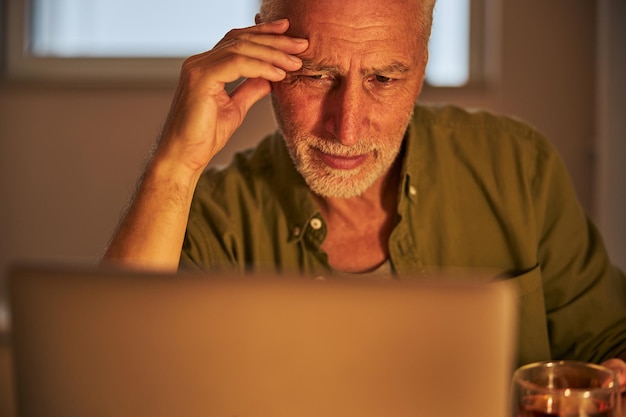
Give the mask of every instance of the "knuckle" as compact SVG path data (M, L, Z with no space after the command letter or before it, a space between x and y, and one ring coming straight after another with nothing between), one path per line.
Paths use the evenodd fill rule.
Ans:
M184 74L188 74L193 71L195 67L194 63L197 59L197 57L195 56L191 56L183 61L181 69L181 73Z
M191 66L187 69L186 74L188 79L192 81L196 80L202 77L202 76L204 72L201 67L195 66Z
M215 48L222 48L226 46L230 45L231 42L239 36L240 36L242 29L230 29L224 36L215 46Z
M243 55L230 55L227 59L230 64L234 66L241 66L245 64L246 59Z
M233 38L237 36L237 34L241 33L242 29L235 28L228 31L224 37L224 39L228 39Z
M181 80L184 80L187 84L193 85L199 82L205 75L205 71L204 67L200 65L196 65L194 61L190 61L191 58L189 58L183 63L183 67L181 73Z
M239 36L228 41L227 47L228 49L235 53L242 53L248 45L249 45L250 41L248 36Z
M186 70L193 65L192 64L198 57L198 55L194 55L185 59L182 64L182 69L185 70Z

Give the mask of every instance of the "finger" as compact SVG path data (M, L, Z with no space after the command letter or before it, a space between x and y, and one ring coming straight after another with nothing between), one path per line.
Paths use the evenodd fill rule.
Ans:
M194 71L207 76L207 80L212 80L225 83L234 81L241 77L250 78L263 78L275 82L283 79L286 72L296 71L302 67L302 59L278 49L248 40L238 38L227 43L217 50L210 51L199 56L189 58L184 65L186 72ZM305 50L308 46L308 41L295 42L299 46L294 50Z
M243 29L234 29L228 32L221 41L216 44L213 50L218 50L224 46L229 44L234 40L240 39L275 47L289 53L294 54L302 53L308 46L308 40L284 35L289 27L289 21L286 19L280 19L273 22L263 23Z
M271 49L275 49L293 55L303 53L308 47L308 40L304 38L299 38L282 35L260 34L243 34L241 35L224 41L215 47L210 53L218 53L225 50L230 51L237 51L240 46L251 45L263 46Z
M224 36L223 40L238 36L244 33L267 34L283 34L287 31L289 27L289 23L288 19L280 19L270 22L266 22L244 28L234 29L231 30Z
M205 61L219 60L234 55L239 55L270 63L287 71L296 71L301 67L302 63L301 59L292 54L302 52L308 45L306 42L292 43L289 51L282 50L274 45L265 45L261 43L257 43L258 38L254 40L238 38L230 41L217 50L213 51L202 58L197 60L198 62Z
M240 108L243 114L246 114L253 105L261 99L271 92L271 84L266 80L259 78L254 79L247 79L238 86L231 94L231 98L234 104Z
M216 83L229 83L237 80L241 78L261 78L271 82L276 82L284 80L287 72L283 69L264 60L238 55L229 56L214 64L209 68L205 68L207 80L210 80Z
M215 50L188 58L183 65L183 71L188 72L192 70L202 73L204 68L208 71L212 68L229 63L234 66L228 73L251 78L261 76L271 81L277 81L275 75L247 73L246 65L258 65L262 61L282 70L278 72L279 77L283 76L282 72L296 71L301 68L302 62L299 57L273 47L243 39L230 42ZM305 40L295 42L296 47L292 47L291 51L298 52L306 49L309 43ZM231 82L237 79L232 77L226 79L220 78L219 82ZM269 43L268 38L263 38L259 41Z

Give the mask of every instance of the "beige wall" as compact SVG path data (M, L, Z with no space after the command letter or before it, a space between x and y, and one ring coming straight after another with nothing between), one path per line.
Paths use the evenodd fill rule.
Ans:
M16 260L94 260L102 253L123 206L130 195L148 149L157 135L168 108L174 89L166 88L48 85L5 81L0 86L0 270ZM485 107L526 119L548 135L562 154L569 169L584 207L592 213L595 171L592 162L594 148L595 106L596 2L588 0L486 0L496 6L494 14L501 18L489 22L490 43L500 46L490 52L492 59L490 67L498 70L484 88L476 88L465 93L425 91L423 98L427 101L450 101L466 105ZM267 99L255 106L243 127L217 162L226 162L233 148L245 147L273 128L273 122Z
M596 145L597 159L596 186L594 192L596 204L596 217L610 253L622 268L626 270L626 166L626 119L624 115L626 107L626 2L622 0L599 0L598 17L599 23L597 89L597 141Z

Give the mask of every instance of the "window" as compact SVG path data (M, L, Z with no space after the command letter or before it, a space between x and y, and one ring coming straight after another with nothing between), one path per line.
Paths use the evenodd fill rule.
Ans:
M462 86L468 83L470 76L469 52L470 44L470 0L437 0L434 12L433 24L429 48L429 62L425 81L432 86L440 86L455 87Z
M230 28L252 25L260 0L232 0L217 2L202 0L69 0L22 0L9 3L9 32L7 52L8 75L15 78L36 78L40 79L160 81L175 82L183 57L210 49ZM430 49L430 61L427 73L427 83L433 86L457 87L465 85L473 77L470 73L470 0L437 0Z
M245 27L254 24L254 17L258 9L258 0L232 0L216 2L199 0L31 0L32 6L29 52L34 56L43 57L81 58L90 57L100 58L157 57L179 58L208 50L232 27Z

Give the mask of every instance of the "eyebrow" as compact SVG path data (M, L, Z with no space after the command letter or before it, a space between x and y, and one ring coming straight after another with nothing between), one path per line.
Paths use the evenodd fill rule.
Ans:
M315 62L310 60L303 60L303 63L301 69L306 70L313 72L325 72L336 73L340 72L339 67Z
M375 74L373 73L392 74L405 73L410 70L409 66L399 61L395 61L389 64L379 67L374 67L364 68L359 71L363 74ZM314 72L334 73L336 74L342 72L338 66L328 65L322 62L318 63L311 60L303 60L303 64L300 70L304 70Z
M399 73L404 73L409 72L410 69L408 65L405 64L398 61L395 61L390 64L379 68L374 67L369 70L369 72L392 73L392 74Z

